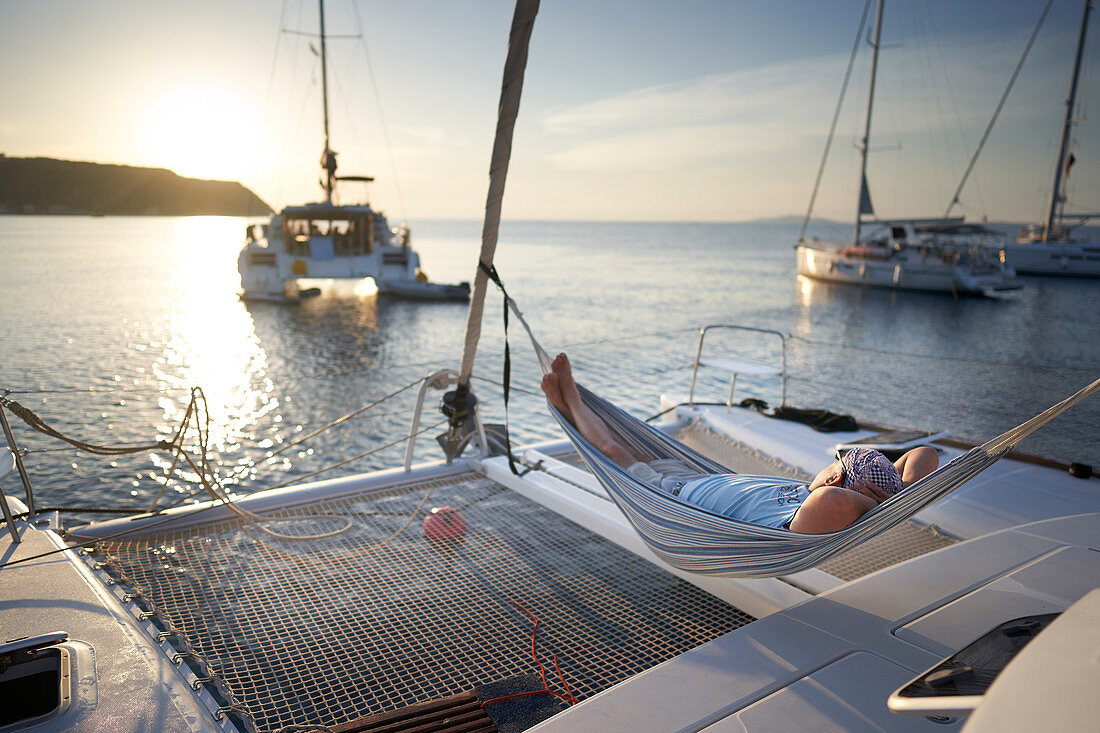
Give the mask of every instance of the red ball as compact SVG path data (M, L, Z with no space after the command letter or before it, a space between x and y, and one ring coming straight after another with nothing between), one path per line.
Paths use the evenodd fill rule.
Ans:
M466 522L458 509L448 506L434 507L426 517L423 523L423 530L425 537L435 540L454 540L463 537L466 531Z

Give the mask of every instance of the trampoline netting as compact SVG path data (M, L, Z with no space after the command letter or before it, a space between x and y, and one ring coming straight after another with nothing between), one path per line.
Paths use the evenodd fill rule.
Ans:
M302 542L278 539L239 522L133 541L104 543L100 548L212 665L238 700L246 706L262 731L294 724L332 725L538 671L531 654L532 621L512 603L520 604L540 620L536 648L545 665L556 655L562 672L578 701L750 621L751 617L531 501L482 478L472 476L363 495L274 516L265 525L283 534L316 535L352 523L349 530L333 537ZM463 540L427 540L421 527L426 511L439 506L458 507L467 525Z

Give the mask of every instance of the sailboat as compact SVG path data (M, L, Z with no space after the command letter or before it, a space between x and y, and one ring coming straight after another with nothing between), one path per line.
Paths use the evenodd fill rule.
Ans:
M990 243L999 239L1000 233L981 225L967 223L961 218L933 219L883 219L876 217L867 180L867 164L881 32L883 3L879 0L876 11L869 89L863 136L860 143L861 173L854 233L850 243L830 243L802 236L796 246L798 274L815 279L854 285L969 295L993 295L1022 287L1014 271L1003 263ZM812 215L813 200L805 220Z
M337 176L337 154L330 145L326 39L324 1L319 0L324 143L321 161L324 201L284 208L264 225L251 224L246 228L245 243L238 257L243 299L283 301L299 299L321 293L317 282L373 279L379 293L404 298L425 300L466 301L469 297L469 283L449 284L431 282L420 266L420 257L411 245L411 235L408 226L391 227L384 214L367 203L343 204L336 202L337 185L341 183L369 184L374 178L367 176Z
M838 565L768 578L719 577L682 571L647 549L605 488L584 468L568 441L550 440L501 453L493 449L469 386L485 294L495 251L508 158L537 0L518 0L505 70L481 250L460 369L434 372L422 381L403 464L385 470L304 483L61 530L57 512L38 507L5 411L15 407L0 395L0 421L12 451L0 450L0 483L25 485L25 501L0 492L0 701L0 728L9 731L388 731L397 732L531 730L535 733L734 730L943 731L974 710L972 733L1016 727L1082 730L1095 723L1096 645L1100 559L1094 549L1100 523L1091 467L1076 479L1063 468L1005 459L967 485L966 498L943 509L945 532L889 536ZM917 439L863 427L831 435L732 406L733 384L725 407L681 403L659 429L678 438L700 426L769 454L796 470L830 461L836 441L903 449ZM445 458L414 465L414 442L427 393L456 387L442 397L449 418ZM703 329L694 361L699 366L786 378L785 371L703 356ZM179 456L205 476L206 450ZM972 647L989 633L1008 640L1006 648ZM982 693L1005 663L1005 682ZM958 454L958 446L942 440L945 458ZM922 682L932 694L906 695Z
M1090 15L1094 4L1093 0L1085 0L1079 31L1070 85L1066 103L1058 155L1055 166L1051 197L1044 222L1023 227L1017 241L1004 245L1005 261L1018 272L1025 274L1100 277L1100 242L1073 236L1073 229L1100 215L1095 213L1067 213L1065 185L1076 159L1071 149L1073 127L1076 123L1074 115Z

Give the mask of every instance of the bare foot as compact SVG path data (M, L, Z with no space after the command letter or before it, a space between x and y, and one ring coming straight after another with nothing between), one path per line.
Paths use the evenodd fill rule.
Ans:
M574 409L577 404L581 403L582 399L573 376L570 362L566 354L561 353L556 356L551 365L552 371L557 377L560 390L563 399L567 405Z
M576 390L576 384L572 373L571 364L566 354L560 353L555 358L552 363L551 368L553 373L558 376L561 390L564 397L570 392Z
M551 372L543 376L542 383L542 389L546 395L550 403L571 423L573 423L572 413L566 404L561 391L559 381L559 376L555 373Z
M641 457L621 442L608 426L583 400L573 376L570 362L567 356L563 353L556 356L551 365L552 372L543 378L543 387L549 396L553 390L548 388L550 384L557 387L555 398L561 399L568 411L562 411L555 402L551 401L590 443L613 461L626 468L640 460L652 460Z

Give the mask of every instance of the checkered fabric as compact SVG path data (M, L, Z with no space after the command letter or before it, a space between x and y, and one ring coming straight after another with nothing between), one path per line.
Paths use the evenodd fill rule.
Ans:
M858 480L864 480L873 484L888 495L892 495L899 491L903 488L902 478L898 470L890 460L880 452L867 448L855 448L844 454L841 460L844 471L842 486L846 488L853 488Z

